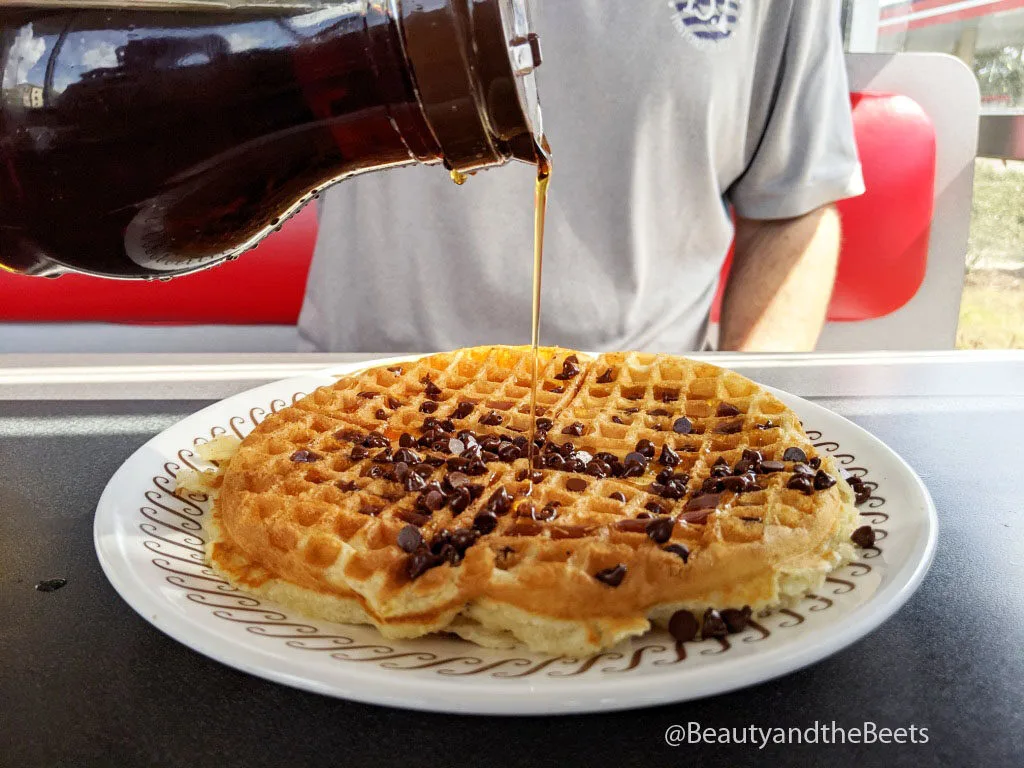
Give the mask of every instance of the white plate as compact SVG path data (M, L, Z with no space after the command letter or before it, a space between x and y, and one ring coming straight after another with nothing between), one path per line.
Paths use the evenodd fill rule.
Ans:
M587 659L554 658L519 650L488 650L457 639L384 640L374 629L312 620L235 590L208 569L203 552L203 523L207 508L201 497L183 501L172 494L174 472L196 458L190 448L221 433L244 435L262 418L339 375L365 368L366 363L334 367L322 373L266 385L207 407L150 440L119 468L100 498L93 531L99 560L112 585L139 614L173 638L225 664L277 682L338 697L386 705L436 711L487 714L563 713L623 709L698 698L747 686L791 672L833 654L873 630L903 605L923 579L935 550L937 524L934 506L924 485L904 461L880 441L847 420L802 399L780 392L775 393L800 416L816 446L874 486L874 496L860 508L863 520L876 528L877 547L860 552L860 559L829 578L821 591L793 608L758 617L743 634L677 646L668 633L656 632Z

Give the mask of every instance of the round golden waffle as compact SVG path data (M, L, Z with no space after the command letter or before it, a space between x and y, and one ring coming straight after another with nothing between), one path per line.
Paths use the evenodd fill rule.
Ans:
M215 504L210 562L233 582L318 617L374 625L392 639L448 630L487 646L521 641L533 650L570 655L593 653L686 610L702 618L706 637L722 622L715 611L768 608L803 595L851 556L850 535L855 526L854 494L828 456L817 456L794 414L775 397L741 375L676 356L621 353L590 358L578 352L546 347L540 357L533 467L528 466L532 356L530 348L482 347L436 355L343 378L260 423L226 465Z

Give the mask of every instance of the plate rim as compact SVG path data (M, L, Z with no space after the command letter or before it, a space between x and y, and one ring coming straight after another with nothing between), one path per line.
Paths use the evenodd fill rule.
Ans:
M186 416L145 442L118 467L107 483L97 503L93 527L94 545L102 570L119 597L152 626L188 648L218 662L260 678L331 697L404 709L458 714L526 716L544 714L576 714L623 710L687 701L722 694L775 679L816 663L870 634L903 607L922 582L934 560L938 535L938 513L926 485L903 457L878 438L845 417L811 401L767 385L762 385L786 403L845 422L843 426L895 461L918 494L928 535L912 543L908 558L894 569L890 582L868 600L808 637L812 644L794 654L791 647L783 646L729 661L727 667L713 668L694 683L690 679L685 691L673 690L669 682L675 677L667 670L662 681L645 677L560 682L556 701L541 695L549 690L524 680L495 682L476 678L470 686L460 685L459 677L450 680L412 677L390 678L375 668L339 667L339 672L322 681L273 666L274 651L244 644L245 654L230 653L240 645L208 626L172 612L153 613L153 602L163 598L134 578L128 557L117 558L120 541L108 547L104 539L106 519L102 510L116 508L117 482L124 472L169 431L183 423L223 409L226 403L236 400L248 403L263 390L277 390L290 382L310 382L355 373L367 368L418 359L421 355L404 355L373 360L329 365L322 370L263 384L224 398ZM608 696L594 696L602 689ZM885 596L879 605L876 595Z

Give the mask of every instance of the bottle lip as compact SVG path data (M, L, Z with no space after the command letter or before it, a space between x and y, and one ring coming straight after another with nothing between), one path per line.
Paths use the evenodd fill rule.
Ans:
M529 0L400 0L397 4L402 38L422 110L450 170L471 171L504 163L513 158L535 163L542 130L540 109L533 72L541 62L539 41L532 29Z

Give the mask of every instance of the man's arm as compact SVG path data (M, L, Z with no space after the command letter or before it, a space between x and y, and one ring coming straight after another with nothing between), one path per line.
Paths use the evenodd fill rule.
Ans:
M824 325L837 267L840 244L840 221L834 206L827 205L795 218L775 220L756 220L737 217L734 259L724 295L720 326L719 349L737 351L812 351Z

